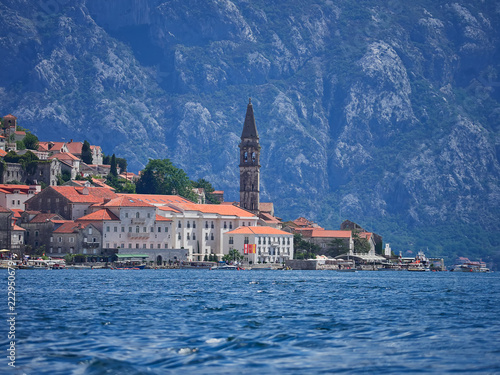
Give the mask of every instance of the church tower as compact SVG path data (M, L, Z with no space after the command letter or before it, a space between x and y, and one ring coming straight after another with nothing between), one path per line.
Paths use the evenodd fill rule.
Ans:
M258 134L255 122L251 98L248 105L241 138L241 143L239 144L240 152L240 207L258 215L260 199L259 197L260 189L260 147Z

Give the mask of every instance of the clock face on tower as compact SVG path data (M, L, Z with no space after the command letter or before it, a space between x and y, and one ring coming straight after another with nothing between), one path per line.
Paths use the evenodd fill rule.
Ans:
M240 207L258 214L259 209L260 177L260 145L251 100L249 100L241 137L241 142L239 146L240 150Z

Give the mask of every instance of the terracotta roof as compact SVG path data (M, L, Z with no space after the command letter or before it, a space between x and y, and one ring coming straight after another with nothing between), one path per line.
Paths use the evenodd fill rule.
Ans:
M93 187L85 187L63 186L51 186L50 189L53 189L70 201L72 203L102 203L106 199L112 199L118 197L115 193L109 189L105 188Z
M260 216L264 221L274 223L279 223L280 221L275 217L267 213L263 212L264 213L260 213L259 217Z
M83 143L81 142L74 142L73 141L66 143L66 145L67 148L69 153L76 154L81 154L82 152Z
M249 217L254 217L255 215L248 211L242 209L238 207L231 205L207 204L184 203L180 204L174 204L174 207L178 207L185 211L197 211L205 213L210 213L222 215L226 216Z
M1 149L0 150L0 157L3 157L7 155L7 152Z
M25 231L27 230L17 225L14 225L13 227L13 231Z
M11 192L0 188L0 193L11 194Z
M224 233L227 234L255 234L259 235L263 234L276 235L284 235L293 236L292 234L272 227L262 226L241 226L231 231Z
M364 238L369 241L370 241L371 237L372 237L372 233L366 232L361 232L363 233L359 233L359 237Z
M352 238L352 231L332 230L327 230L320 228L304 228L300 231L305 237L320 238Z
M49 151L57 151L64 147L65 145L65 143L63 142L47 142L48 145L53 147L48 148L51 150Z
M161 216L157 214L156 217L156 221L172 221L172 220L165 217Z
M91 145L90 148L92 150L97 149L101 149L101 147L99 146Z
M2 206L0 206L0 213L12 213L12 211Z
M26 132L24 131L15 131L15 134L20 135L26 135Z
M104 181L106 180L102 179L98 179L92 178L92 183L95 185L99 187L110 189L114 191L115 189L112 187L103 182Z
M215 194L219 195L224 193L224 191L220 190L215 190L211 193L214 194Z
M32 223L44 223L50 221L52 220L50 219L61 220L63 219L57 214L51 213L39 213L29 222Z
M103 205L105 207L155 207L150 204L145 202L139 198L132 195L128 196L120 196L111 200Z
M13 114L9 114L5 116L4 115L3 119L16 119L18 118L12 115Z
M271 202L260 202L259 205L259 211L264 212L272 212L273 210L273 203Z
M48 159L51 160L55 158L59 159L60 160L80 160L79 158L70 153L66 152L63 152L56 154L49 157Z
M49 151L48 146L48 142L39 142L38 147L38 151L46 152Z
M135 198L143 201L148 203L152 205L165 205L169 204L188 203L193 203L188 200L178 195L165 195L143 194L117 194L122 195L129 197L133 199Z
M72 233L76 232L80 228L85 228L90 223L76 223L73 221L69 221L64 223L59 227L55 230L54 229L53 233L65 234L63 233Z
M14 217L17 218L21 218L21 215L24 211L21 209L12 209L10 210L14 213Z
M109 210L107 209L102 209L84 216L76 220L79 221L101 221L116 220L116 221L120 220L116 215Z
M180 213L181 211L175 209L169 206L162 206L158 207L158 210L165 211Z
M300 217L296 219L292 221L292 222L300 227L312 227L315 223L303 217Z

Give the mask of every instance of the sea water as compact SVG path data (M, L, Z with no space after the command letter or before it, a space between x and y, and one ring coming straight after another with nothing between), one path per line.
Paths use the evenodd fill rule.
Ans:
M231 271L185 270L16 270L16 369L8 368L6 356L0 361L0 373L44 374L295 374L366 373L370 374L409 373L500 373L500 274L381 272L340 273L333 271ZM10 342L7 338L8 322L0 326L0 342L6 354ZM4 281L2 310L7 316L7 272L1 272Z

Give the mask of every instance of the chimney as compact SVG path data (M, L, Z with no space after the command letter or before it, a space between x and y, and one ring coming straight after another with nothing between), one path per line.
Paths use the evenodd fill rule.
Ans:
M82 191L82 194L85 195L89 195L89 191L88 187L84 187Z

